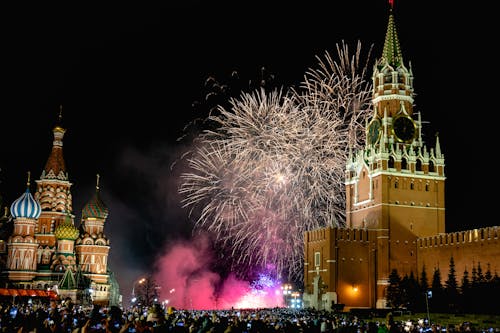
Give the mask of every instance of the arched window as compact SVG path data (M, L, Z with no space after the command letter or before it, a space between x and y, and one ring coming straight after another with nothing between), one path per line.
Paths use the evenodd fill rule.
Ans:
M435 166L433 162L434 161L429 161L429 172L435 172Z
M388 71L389 72L384 73L384 83L392 83L392 73Z
M408 168L408 164L406 158L402 158L401 165L401 169L404 170L402 169L406 169Z
M391 156L389 157L388 166L390 168L394 168L394 160L393 156Z
M416 164L416 171L422 171L422 161L419 159L417 159Z

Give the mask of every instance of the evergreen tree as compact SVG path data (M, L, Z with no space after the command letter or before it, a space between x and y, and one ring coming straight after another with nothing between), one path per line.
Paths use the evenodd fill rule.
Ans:
M500 298L500 278L496 271L492 278L491 283L491 285L490 290L494 293L491 297L491 299L498 301ZM494 316L495 315L500 315L500 307L497 305L492 308Z
M479 283L481 283L485 281L481 266L480 262L478 260L477 269L477 279Z
M393 308L397 308L401 305L402 301L401 296L401 291L400 287L401 283L401 279L397 271L397 269L392 269L390 274L389 277L389 285L387 288L387 304L388 306Z
M434 269L431 288L432 290L432 299L430 302L430 306L432 310L437 312L441 312L445 310L443 305L444 301L443 288L441 282L441 273L439 267Z
M471 283L469 279L469 274L467 268L465 268L461 282L461 289L462 293L466 290L470 288L471 287Z
M475 287L478 283L478 278L476 266L475 266L473 261L472 272L471 271L472 275L471 287Z
M405 274L401 280L400 284L401 300L401 306L405 307L405 309L408 305L410 300L409 299L408 291L409 287L409 278L408 274Z
M435 268L433 275L431 290L432 288L433 292L435 291L440 291L442 288L441 279L441 275L439 267L437 268Z
M467 269L468 268L465 268L461 282L461 307L462 311L469 312L469 309L472 303L470 300L472 296L471 293L471 289L472 287L471 282L469 278L469 273Z
M449 291L452 290L457 291L457 284L455 266L453 256L450 259L449 265L449 269L448 278L445 282L446 289Z
M500 282L500 277L496 271L495 272L495 273L493 277L492 282L495 284L493 285L498 285Z
M446 300L448 304L448 308L450 312L456 312L458 308L458 284L456 278L456 274L454 260L453 256L450 257L448 278L445 282Z
M429 288L428 280L426 270L425 265L423 265L421 274L420 281L419 286L420 284L420 290L423 292L427 292L427 291Z
M485 276L484 277L486 282L491 282L492 280L492 275L490 267L490 263L487 264L487 269L485 273Z
M422 308L423 302L424 299L422 294L417 280L414 275L413 271L411 271L407 281L406 293L407 297L407 306L406 304L407 309L414 312Z

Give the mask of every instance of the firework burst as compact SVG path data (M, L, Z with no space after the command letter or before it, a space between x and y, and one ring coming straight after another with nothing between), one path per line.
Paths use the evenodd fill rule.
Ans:
M199 134L195 140L193 150L186 155L189 171L182 174L179 192L183 197L183 205L196 215L195 230L212 232L218 248L230 259L227 264L242 277L246 278L257 268L263 268L274 273L276 277L300 282L303 272L303 235L305 231L319 228L337 226L343 223L345 212L344 170L349 148L356 148L363 138L365 120L370 108L371 85L364 78L370 53L363 68L361 61L361 46L359 42L354 56L350 56L346 44L337 45L337 61L326 52L324 59L318 57L319 68L308 70L299 88L286 91L277 89L267 92L263 89L241 94L240 98L230 98L229 107L219 106L217 112L208 117L210 127Z

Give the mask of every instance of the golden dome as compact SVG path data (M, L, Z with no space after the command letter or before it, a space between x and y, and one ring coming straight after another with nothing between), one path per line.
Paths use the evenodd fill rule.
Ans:
M77 228L73 225L70 215L66 215L64 222L59 225L54 232L57 239L65 239L74 240L79 237L79 232Z

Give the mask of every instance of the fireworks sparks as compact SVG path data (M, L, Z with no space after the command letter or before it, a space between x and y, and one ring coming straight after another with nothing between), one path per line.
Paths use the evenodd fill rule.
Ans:
M255 267L272 271L276 277L299 281L303 273L303 233L308 230L339 225L344 221L345 207L344 170L349 148L357 148L364 137L364 124L370 108L371 87L365 77L369 54L365 64L361 62L361 44L358 43L355 55L351 57L346 44L337 46L337 61L326 52L324 60L318 57L319 67L306 72L300 88L286 91L275 89L269 92L261 89L230 99L230 107L219 106L218 113L209 116L210 127L196 137L194 149L186 156L190 171L182 174L179 192L183 197L183 205L196 215L195 230L211 232L222 251L230 256L230 266L242 277L247 277Z

